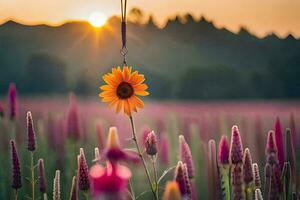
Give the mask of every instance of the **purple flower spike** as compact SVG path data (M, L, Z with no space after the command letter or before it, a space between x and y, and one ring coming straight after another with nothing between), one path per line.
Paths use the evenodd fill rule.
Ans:
M174 178L178 185L182 196L185 199L190 200L192 197L191 187L189 178L186 164L184 164L180 161L179 161L176 168L175 174L175 178Z
M43 159L39 159L38 162L38 175L39 187L39 191L42 193L46 193L46 180L44 170L44 164Z
M27 113L27 135L28 143L28 147L27 147L29 151L35 151L36 147L36 142L35 133L34 129L32 116L30 111L28 112Z
M265 153L266 151L266 157L267 163L271 164L269 165L277 164L278 162L277 152L277 148L274 136L274 132L273 131L269 131L268 136L266 148Z
M254 180L254 184L256 189L259 188L261 188L261 181L259 172L259 168L257 163L254 163L253 166Z
M242 180L242 165L238 164L239 165L233 165L232 167L231 178L232 184L232 188L233 200L239 200L244 199L243 181Z
M67 115L66 129L67 135L71 138L76 140L80 138L81 134L79 122L79 117L77 103L76 98L74 94L70 94L69 107L69 109Z
M16 190L22 187L21 176L20 163L19 158L15 144L15 143L12 139L11 142L11 151L12 169L12 185L10 186Z
M180 151L180 155L181 159L187 166L189 178L193 178L195 174L195 170L193 161L191 152L188 144L187 144L183 135L180 135L179 137Z
M219 145L219 161L222 165L226 165L229 164L229 153L230 149L228 141L227 136L223 135L221 138Z
M233 126L232 129L231 141L230 156L230 160L232 164L235 164L242 163L243 159L243 146L239 131L237 126Z
M4 116L4 110L2 106L0 104L0 118L3 118Z
M153 132L155 131L152 131L148 133L145 143L145 149L147 154L151 156L155 156L157 153L157 138L155 133Z
M294 144L292 140L291 129L286 128L285 142L285 146L286 150L285 149L286 157L286 162L290 162L289 163L291 170L292 176L292 180L293 184L296 184L296 179L297 175L296 170L296 160L294 147L293 143Z
M78 188L83 191L85 191L89 190L90 186L89 177L89 172L88 167L85 156L84 152L82 148L80 148L80 154L78 156Z
M8 96L9 100L10 117L10 119L14 120L17 116L17 92L16 87L14 83L10 83L9 88Z
M247 186L251 185L252 181L253 183L254 177L252 165L252 158L250 152L251 151L247 148L246 148L244 153L243 162L243 170L244 178L244 182Z
M281 169L283 168L285 159L284 157L284 153L283 138L282 129L279 117L277 117L275 125L275 137L278 153L278 157L280 168Z

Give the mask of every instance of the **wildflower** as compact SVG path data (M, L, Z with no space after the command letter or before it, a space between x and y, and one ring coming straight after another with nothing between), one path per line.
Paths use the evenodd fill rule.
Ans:
M228 141L226 136L224 134L221 138L219 145L219 161L222 165L226 165L229 164L229 151L230 149Z
M9 88L8 96L9 100L9 105L10 115L10 119L14 120L17 116L17 92L16 87L14 83L10 83Z
M77 104L76 97L74 94L70 94L69 106L67 116L66 129L67 135L73 139L79 139L81 134L79 122L79 117Z
M180 161L179 161L176 168L174 180L176 181L178 185L182 196L187 198L190 199L191 199L191 189L190 182L188 176L187 167L186 169L186 164L184 164Z
M89 189L90 188L89 177L88 167L85 156L84 152L82 148L80 148L80 154L78 156L78 177L78 188L83 191L85 191Z
M274 136L274 132L273 131L269 131L268 136L266 147L266 150L265 150L267 158L266 158L268 163L271 165L276 164L278 163L277 152L277 148Z
M168 181L170 182L167 182L164 194L163 195L163 200L180 200L182 199L180 193L180 191L178 185L176 181L171 181L173 182Z
M27 135L28 143L28 147L27 147L29 151L35 151L36 147L36 141L34 128L33 123L32 115L30 111L28 112L27 113Z
M244 183L249 186L252 182L254 180L252 164L252 158L250 152L251 151L247 148L246 148L244 153L243 162L243 167L244 179Z
M72 183L71 187L70 196L69 200L76 200L78 199L77 192L77 180L75 175L72 179Z
M258 165L257 163L253 163L253 168L254 180L254 184L256 189L259 188L261 188L261 181L259 171Z
M284 157L284 153L283 138L282 129L279 117L277 117L275 125L275 139L278 152L278 159L280 167L280 169L282 169L284 164L285 159Z
M239 164L232 166L232 178L231 176L232 182L232 188L233 200L237 200L244 199L243 181L242 180L242 166Z
M104 158L105 158L112 162L116 162L120 160L123 160L137 162L140 160L137 154L130 152L124 151L121 147L119 140L118 132L116 127L112 127L109 129L109 133L108 135L106 148L104 151Z
M11 151L12 169L12 185L10 186L16 190L17 190L22 187L21 176L20 163L18 153L16 148L15 143L12 139L11 141Z
M230 154L230 159L232 164L235 164L242 163L243 157L243 146L239 131L237 126L233 126L232 129L231 143Z
M185 163L187 166L189 178L193 178L195 174L195 170L192 156L191 151L189 147L189 146L185 140L184 136L182 135L179 136L180 153L180 157L184 164Z
M132 72L132 68L125 65L121 71L121 67L116 67L112 68L112 72L106 74L102 77L106 84L100 87L101 90L103 90L99 95L102 99L103 102L108 102L110 107L116 106L116 112L119 113L122 109L127 116L131 116L132 111L137 112L137 108L143 108L144 104L142 100L136 96L146 96L150 94L146 91L148 87L147 85L143 83L145 79L144 75L140 74L136 71Z
M126 167L116 163L112 164L111 162L107 161L106 164L106 168L103 168L100 164L96 164L90 169L90 173L91 183L92 192L94 196L109 195L121 194L122 193L126 190L128 183L129 178L131 177L131 173L129 169Z
M289 162L291 169L292 176L292 180L293 184L296 184L296 176L297 178L296 171L296 160L294 146L291 130L291 129L286 128L285 141L285 157L287 162Z
M38 162L38 177L39 187L39 191L42 193L46 193L46 181L44 169L44 164L43 159L39 159Z
M270 164L268 162L265 166L265 176L264 181L265 179L264 186L264 199L270 199L271 187L271 180L273 175L272 170L272 168Z
M53 200L61 200L61 196L60 181L60 170L56 170L56 171L53 183Z
M157 138L155 133L153 132L155 131L152 131L148 133L145 144L145 149L147 154L151 156L155 156L157 153Z

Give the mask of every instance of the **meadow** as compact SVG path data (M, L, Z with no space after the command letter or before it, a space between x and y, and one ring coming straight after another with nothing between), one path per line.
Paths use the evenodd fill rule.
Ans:
M181 194L179 199L260 199L260 191L265 199L298 199L298 166L300 142L299 128L300 112L300 102L269 101L233 102L228 101L206 102L165 102L145 101L145 109L134 115L138 142L149 170L150 176L153 181L159 179L158 192L159 198L171 199L173 193L166 194L168 189L164 186L168 183L171 189L172 180L177 181ZM92 199L90 184L84 189L85 183L81 173L89 170L98 162L105 166L105 153L109 145L108 136L111 127L117 127L121 147L126 151L134 153L134 144L132 140L130 122L128 118L122 115L117 115L97 99L78 97L74 94L68 96L52 97L17 97L15 87L11 85L8 98L3 97L0 106L0 137L1 144L0 159L2 160L0 174L0 199L17 199L15 191L18 191L18 199ZM141 163L129 163L125 160L121 164L128 167L132 173L126 192L122 198L127 199L153 199L152 195ZM152 129L156 135L155 143L157 151L154 156L149 154L145 145L149 134ZM183 165L190 176L182 189L180 171ZM156 179L152 167L155 161L157 175ZM16 147L18 163L15 156L12 146ZM78 183L71 181L75 175ZM114 199L105 196L103 199ZM14 141L13 146L10 140Z

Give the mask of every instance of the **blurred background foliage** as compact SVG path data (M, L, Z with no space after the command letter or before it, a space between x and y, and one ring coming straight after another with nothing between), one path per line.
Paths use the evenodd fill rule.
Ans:
M128 25L128 45L129 51L128 60L130 65L145 74L147 82L150 87L151 97L157 99L246 99L250 98L259 99L265 98L269 99L300 98L300 79L296 76L300 75L300 40L290 35L285 38L279 38L273 33L261 39L250 33L247 29L242 27L238 33L233 33L224 28L217 28L213 22L207 20L203 16L199 21L189 14L169 19L165 27L158 29L152 16L148 17L139 8L133 8L129 14L130 18ZM0 75L0 94L5 94L10 81L14 81L18 86L21 95L33 94L42 95L49 94L66 93L71 90L82 95L95 95L101 82L101 75L109 70L112 66L121 64L120 47L120 30L118 17L111 17L105 26L99 29L94 28L88 22L70 22L54 27L44 25L28 26L9 21L0 26L0 65L2 73Z

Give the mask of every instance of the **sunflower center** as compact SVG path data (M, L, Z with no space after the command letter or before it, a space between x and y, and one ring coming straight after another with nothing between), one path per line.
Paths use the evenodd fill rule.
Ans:
M116 94L117 92L117 96L121 99L125 99L129 98L134 94L134 90L132 86L130 86L132 85L126 82L122 82L118 85L117 89Z

